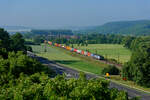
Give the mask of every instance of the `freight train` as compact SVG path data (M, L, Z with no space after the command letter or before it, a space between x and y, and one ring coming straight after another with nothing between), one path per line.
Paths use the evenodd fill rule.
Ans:
M75 52L82 55L91 57L98 60L104 60L104 57L100 55L94 54L87 51L82 50L74 48L68 47L70 46L65 46L61 44L56 43L49 41L48 40L48 44L54 46L66 49L67 50L73 52Z

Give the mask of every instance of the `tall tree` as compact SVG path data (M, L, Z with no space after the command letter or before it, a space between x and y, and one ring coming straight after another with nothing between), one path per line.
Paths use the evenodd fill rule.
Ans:
M123 40L124 47L131 49L131 44L132 42L135 38L136 37L130 36L126 36Z
M11 36L11 45L12 51L16 51L14 52L21 51L26 51L25 41L23 37L20 33L17 33Z
M5 49L9 50L10 44L10 38L8 32L4 31L4 29L0 28L0 48L7 48Z
M131 60L127 63L124 65L123 70L123 76L128 78L130 80L134 81L139 84L147 87L150 87L150 83L149 85L150 81L150 37L143 37L139 38L134 41L136 45L134 49L134 51L131 57ZM140 41L137 41L138 40Z

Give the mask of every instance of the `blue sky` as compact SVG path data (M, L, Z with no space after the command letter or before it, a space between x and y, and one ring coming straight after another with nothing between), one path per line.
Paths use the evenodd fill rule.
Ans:
M150 19L150 0L1 0L0 7L0 25L17 25L33 27L41 27L45 28L52 27L73 26L87 26L100 25L110 21L131 20Z

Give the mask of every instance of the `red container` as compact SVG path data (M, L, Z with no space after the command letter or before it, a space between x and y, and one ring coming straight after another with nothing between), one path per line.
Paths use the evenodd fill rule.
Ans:
M84 55L84 51L82 49L81 54Z
M51 45L52 45L52 42L48 41L48 44Z
M92 53L88 52L88 56L91 56L91 54Z
M77 52L77 49L74 49L74 52Z

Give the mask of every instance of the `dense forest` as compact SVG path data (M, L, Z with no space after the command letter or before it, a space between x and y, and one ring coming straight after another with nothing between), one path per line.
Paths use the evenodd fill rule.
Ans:
M150 20L139 20L137 21L124 21L114 22L110 22L100 26L94 26L91 28L83 30L75 31L77 33L92 33L96 32L94 33L109 34L122 34L127 35L125 34L130 35L149 35L150 33Z

